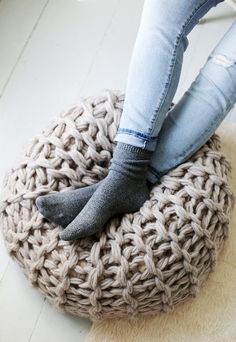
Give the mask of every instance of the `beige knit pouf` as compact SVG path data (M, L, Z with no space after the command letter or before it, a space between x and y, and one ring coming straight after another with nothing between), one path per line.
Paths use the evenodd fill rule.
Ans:
M145 202L138 212L117 216L110 220L102 232L89 238L70 242L59 239L59 233L62 228L46 220L38 211L35 204L36 198L41 195L88 185L98 181L106 176L115 145L114 140L121 115L125 95L119 91L106 90L98 97L81 98L78 104L63 113L46 129L32 141L18 166L11 169L5 177L0 207L0 222L7 248L10 254L22 267L26 276L49 300L62 310L75 315L88 317L92 320L138 314L151 314L170 311L177 304L198 293L200 286L214 268L220 251L228 234L230 216L235 199L228 182L231 170L230 164L221 151L219 135L214 134L205 145L188 160L166 174L152 187L149 200Z

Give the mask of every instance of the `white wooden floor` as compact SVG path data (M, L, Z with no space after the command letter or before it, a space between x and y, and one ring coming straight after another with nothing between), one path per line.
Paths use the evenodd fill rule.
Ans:
M75 102L78 96L87 96L99 94L104 88L125 89L129 63L138 27L144 0L0 0L0 179L1 183L5 171L17 160L23 146L64 108ZM0 342L39 342L48 340L52 342L69 341L83 341L91 325L89 321L72 317L58 312L44 300L43 296L32 288L20 269L7 255L1 233L0 236ZM207 14L201 23L189 35L190 43L185 55L183 68L178 90L173 101L177 101L196 76L211 50L236 17L236 13L225 3L221 3ZM234 108L224 120L236 121L236 111Z

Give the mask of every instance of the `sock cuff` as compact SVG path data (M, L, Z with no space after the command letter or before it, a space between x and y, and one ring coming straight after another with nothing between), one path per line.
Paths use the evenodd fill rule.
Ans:
M146 149L129 144L122 142L119 141L116 146L115 149L116 151L120 150L124 151L128 151L136 154L140 156L141 157L148 157L150 158L153 153L153 151L150 151Z

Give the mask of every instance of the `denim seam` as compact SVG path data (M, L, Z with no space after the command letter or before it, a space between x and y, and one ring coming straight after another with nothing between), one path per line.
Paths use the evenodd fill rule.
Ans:
M156 120L157 116L157 112L161 107L168 93L169 88L174 74L173 71L175 67L176 63L176 60L177 50L180 45L179 44L180 40L182 37L187 26L191 21L191 20L200 8L204 5L211 0L204 0L198 7L194 9L185 22L182 27L182 32L178 35L176 40L175 47L172 58L170 62L170 66L171 70L170 71L170 75L168 72L168 78L166 84L165 82L165 87L163 92L161 96L161 101L158 107L154 112L153 118L151 119L151 123L152 125ZM152 133L155 127L153 124L152 126L149 131L150 135Z

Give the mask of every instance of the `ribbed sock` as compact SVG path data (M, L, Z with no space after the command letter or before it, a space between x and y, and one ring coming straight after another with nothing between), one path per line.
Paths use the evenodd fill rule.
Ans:
M88 201L96 190L104 180L104 178L98 182L94 184L76 189L46 195L40 196L36 199L36 205L41 214L50 221L62 226L62 227L66 227L78 214L83 208Z
M153 152L148 150L131 145L122 142L118 142L115 148L108 174L94 192L83 208L79 213L64 230L60 233L60 237L64 240L72 240L84 237L89 236L103 229L108 220L116 214L134 212L139 210L144 203L149 198L150 193L146 178L147 171L151 156Z

